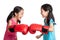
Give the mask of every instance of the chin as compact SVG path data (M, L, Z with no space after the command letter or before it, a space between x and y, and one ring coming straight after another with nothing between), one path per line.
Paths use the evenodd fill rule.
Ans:
M43 18L45 17L43 16L42 16Z
M18 19L21 20L21 18Z

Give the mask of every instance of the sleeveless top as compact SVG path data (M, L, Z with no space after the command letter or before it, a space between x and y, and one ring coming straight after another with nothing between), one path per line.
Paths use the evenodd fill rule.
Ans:
M55 35L55 31L53 29L53 32L48 32L48 34L43 34L43 40L56 40ZM49 25L50 24L52 23L54 25L56 24L54 23L53 19L50 19ZM49 26L48 25L47 23L46 25L46 20L45 18L44 21L45 25ZM53 26L53 27L54 27L55 26Z
M8 29L8 22L7 24L6 31L4 36L4 40L17 40L17 33L15 32L10 32ZM11 20L12 24L12 25L16 25L17 24L14 20L14 18L9 19Z

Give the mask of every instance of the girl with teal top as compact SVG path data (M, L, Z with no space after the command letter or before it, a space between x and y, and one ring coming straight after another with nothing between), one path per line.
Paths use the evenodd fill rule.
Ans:
M52 12L53 10L51 5L49 4L45 4L41 6L41 13L42 17L46 18L44 20L44 24L47 26L49 26L48 33L49 34L44 34L38 35L35 37L38 39L43 35L43 40L56 40L55 37L54 27L55 23L55 19Z

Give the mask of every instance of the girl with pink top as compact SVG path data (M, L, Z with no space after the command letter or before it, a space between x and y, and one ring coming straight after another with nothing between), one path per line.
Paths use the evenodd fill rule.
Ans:
M16 6L13 11L10 11L12 12L8 15L7 20L7 24L6 31L4 36L4 40L17 40L17 33L15 32L11 32L10 33L9 28L11 25L15 25L19 23L20 23L20 19L21 19L24 13L24 9L22 7Z

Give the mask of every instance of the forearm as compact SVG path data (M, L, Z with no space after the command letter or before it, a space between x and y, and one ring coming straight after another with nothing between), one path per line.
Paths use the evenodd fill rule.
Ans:
M44 34L43 33L39 35L41 36L40 37Z
M54 28L53 27L49 27L48 31L53 32Z

